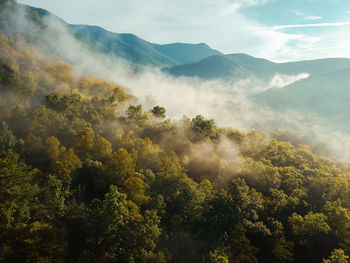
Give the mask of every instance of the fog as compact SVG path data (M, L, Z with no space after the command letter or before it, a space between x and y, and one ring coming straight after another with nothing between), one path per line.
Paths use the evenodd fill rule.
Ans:
M220 80L202 81L197 78L173 77L162 72L159 68L145 67L135 70L135 65L131 65L124 60L116 57L98 53L77 40L61 21L54 17L49 16L45 18L47 26L41 34L41 39L36 40L35 45L39 46L41 50L53 58L59 57L73 65L78 76L85 74L93 74L122 86L138 100L132 104L141 104L146 111L157 105L165 107L167 117L175 121L179 120L185 115L192 118L199 114L209 119L214 119L218 126L229 127L245 131L259 129L269 133L279 129L290 130L308 139L309 144L316 149L323 148L320 153L340 161L350 161L350 138L348 134L342 133L329 127L315 116L305 116L297 112L280 113L252 102L249 98L250 94L270 88L282 88L296 81L310 77L307 72L294 76L276 74L270 81L268 85L264 85L251 79L243 79L239 81L226 81ZM23 25L23 33L38 30L31 23L27 21L23 12L18 12L14 18L19 25ZM318 147L324 144L328 147Z
M282 88L292 84L302 79L306 79L311 75L307 73L300 73L302 74L293 75L289 75L277 74L272 78L270 82L270 86L273 88Z

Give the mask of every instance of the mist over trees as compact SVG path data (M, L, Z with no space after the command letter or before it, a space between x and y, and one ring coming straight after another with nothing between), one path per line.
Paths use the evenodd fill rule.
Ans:
M92 75L78 74L71 64L56 57L49 57L29 41L17 38L1 29L0 41L0 262L216 262L349 262L350 248L350 165L336 162L317 155L302 139L298 141L294 134L276 132L270 135L258 130L246 131L216 125L215 120L200 115L189 117L185 116L177 122L166 117L166 105L155 105L150 109L144 109L123 87ZM18 8L13 1L0 0L0 8ZM0 22L6 29L6 19Z

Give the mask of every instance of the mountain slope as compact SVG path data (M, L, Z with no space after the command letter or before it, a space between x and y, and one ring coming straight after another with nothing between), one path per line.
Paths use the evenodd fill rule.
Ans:
M153 48L151 43L143 40L134 35L130 34L118 34L107 31L100 27L95 26L77 25L67 25L74 33L77 39L83 42L89 41L91 43L95 42L95 45L102 47L108 52L123 58L130 62L137 64L144 65L150 64L155 66L166 65L176 65L177 61L173 59L162 54Z
M154 48L163 54L176 60L180 64L188 64L192 63L197 62L205 58L214 55L218 55L222 53L212 49L204 43L197 44L177 43L172 44L167 44L161 45L153 44Z
M150 43L132 34L118 34L107 31L100 27L83 25L68 25L79 39L84 39L84 37L90 41L94 41L105 48L105 49L114 54L134 63L142 65L153 65L157 66L172 65L177 65L185 63L191 63L196 62L202 59L215 54L221 54L219 51L213 50L205 44L194 44L178 43L162 45Z
M325 117L333 122L347 124L350 113L349 100L350 102L350 67L345 69L339 70L317 75L311 76L307 79L301 80L284 88L273 88L255 96L255 100L260 104L264 104L278 111L292 110L307 113L307 112L316 114L319 116Z
M295 62L277 63L272 62L268 60L260 58L256 58L245 54L230 54L232 55L227 55L229 58L237 62L252 72L258 77L263 78L270 78L277 73L282 74L290 75L294 75L302 73L307 73L311 75L319 74L337 70L344 69L350 66L350 59L344 58L331 58L311 60L299 61Z
M191 77L195 76L205 80L212 79L216 79L223 78L221 79L230 78L238 79L250 77L254 75L245 68L236 62L230 59L226 56L219 55L215 55L204 59L194 64L182 65L164 69L164 71L174 76L186 76Z
M132 34L119 34L110 32L98 26L80 25L72 25L67 23L62 19L43 9L19 4L12 0L6 0L6 3L2 3L2 10L0 10L0 22L5 21L1 25L0 31L8 35L14 34L26 39L31 43L36 41L42 37L40 31L49 30L50 27L62 26L84 45L95 51L120 57L136 65L150 65L160 67L178 65L185 63L193 63L209 56L222 53L212 49L205 44L194 44L178 43L162 45L151 43L140 38ZM27 17L38 28L18 22L21 21L15 18L19 15Z
M164 69L165 71L174 76L196 76L203 79L218 78L235 78L236 74L232 75L232 72L235 72L234 67L242 67L258 78L265 81L270 81L272 77L276 74L294 75L302 73L308 73L312 75L343 69L350 67L350 59L342 58L331 58L305 61L281 63L275 63L265 59L257 58L244 54L239 53L237 54L221 55L221 60L217 57L214 59L207 58L202 61L193 64L176 66ZM205 69L211 69L207 71L203 70L203 63L209 63L212 65L206 65Z
M137 65L150 65L170 68L166 69L169 73L178 76L197 76L204 79L217 78L235 78L237 75L237 71L242 71L242 67L249 71L258 78L267 81L271 79L276 73L292 75L301 73L318 74L350 67L350 60L338 58L282 63L275 63L265 59L257 58L244 54L237 54L223 55L219 52L210 48L205 43L195 44L177 43L161 45L148 42L132 34L118 34L107 31L100 27L84 25L70 25L58 17L43 9L17 4L16 6L26 9L29 15L34 22L44 28L46 25L46 17L52 19L64 26L72 32L76 38L84 44L97 51L117 56ZM225 56L228 60L222 59L220 63L217 59L207 60L199 64L208 63L215 63L212 65L206 65L207 71L203 70L203 66L198 67L197 62L214 55L220 55ZM240 68L234 69L235 64Z
M262 130L239 131L234 127L218 127L213 119L206 119L201 114L192 119L185 117L181 120L166 119L164 107L154 107L152 111L144 110L141 105L131 105L126 109L127 103L135 103L134 98L118 85L91 75L76 74L75 68L28 42L13 41L0 33L0 174L1 262L102 262L192 262L242 262L241 258L247 258L251 262L281 262L281 258L287 258L299 263L318 263L333 250L348 241L348 221L344 219L350 209L350 186L348 165L337 163L319 156L308 147L300 144L304 138L295 137L294 144L271 139ZM326 228L327 233L318 231L315 235L298 235L300 225L309 232ZM309 244L294 248L293 242ZM346 229L340 237L333 234ZM285 134L273 133L274 138ZM282 246L282 253L275 250ZM321 236L321 242L315 242Z

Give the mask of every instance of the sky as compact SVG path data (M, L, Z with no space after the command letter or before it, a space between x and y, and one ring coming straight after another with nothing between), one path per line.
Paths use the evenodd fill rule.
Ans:
M115 33L132 33L148 41L161 44L177 42L196 43L204 43L226 54L235 53L246 53L254 56L266 58L275 61L291 61L331 57L350 57L350 0L175 0L58 0L17 0L21 3L45 9L64 19L67 23L97 25Z

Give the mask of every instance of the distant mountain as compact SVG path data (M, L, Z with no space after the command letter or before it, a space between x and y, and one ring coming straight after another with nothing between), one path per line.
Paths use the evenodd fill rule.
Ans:
M98 26L80 25L75 25L69 24L54 15L43 9L31 7L28 7L31 11L36 13L43 18L51 15L54 18L60 23L67 27L74 35L77 39L86 44L91 48L123 58L132 63L139 65L167 66L178 65L185 63L193 63L212 55L222 54L203 43L196 44L177 43L162 45L151 43L140 38L132 34L119 34L110 32Z
M246 72L241 76L246 76L253 75L259 79L266 81L269 81L276 74L294 75L302 73L306 73L313 75L342 69L350 67L350 59L342 58L334 58L305 61L281 63L275 63L265 59L257 58L245 54L237 53L239 54L219 55L206 58L196 63L186 65L182 65L165 68L164 70L170 74L176 76L195 76L203 79L226 78L237 78L238 72Z
M179 76L198 77L205 80L212 79L220 79L231 78L238 79L250 77L253 77L253 74L248 70L235 61L231 59L227 56L219 55L215 55L204 59L196 63L171 67L172 68L166 68L163 70L174 76Z
M186 63L193 63L210 56L220 54L220 52L212 49L204 43L196 44L177 43L161 45L152 43L144 40L132 34L119 34L110 32L98 26L80 25L72 25L65 22L65 21L44 9L32 7L17 3L13 0L0 0L1 7L0 12L0 32L15 38L19 36L27 41L32 43L39 42L42 37L42 32L50 31L51 27L55 28L55 23L64 27L80 42L95 51L120 57L136 65L149 65L161 67L178 65ZM23 15L32 23L22 23L24 19L17 19L17 15Z
M143 40L132 34L118 34L107 31L100 27L83 25L67 25L73 32L77 39L83 42L89 42L91 46L94 44L99 47L101 47L107 52L123 58L132 63L143 65L148 65L148 64L157 66L166 65L176 65L179 63L172 58L165 55L157 51L152 45L153 44Z
M350 67L348 68L311 76L307 79L301 80L283 88L273 88L255 96L254 98L256 102L266 105L278 111L284 111L291 110L306 113L310 113L327 118L330 122L338 124L342 126L350 127L349 119L350 113Z
M196 62L202 59L215 54L222 54L219 52L212 49L205 44L192 44L178 43L162 45L150 43L132 34L118 34L107 31L100 27L83 25L68 25L68 26L79 40L84 41L95 42L97 46L101 47L106 51L123 58L133 63L141 65L152 65L156 66L177 65Z
M264 81L268 81L277 73L291 75L302 73L308 73L312 75L342 69L350 66L350 60L346 59L336 58L284 63L275 63L265 59L257 58L244 54L236 54L224 55L203 43L197 44L175 43L162 45L149 42L138 37L132 34L119 34L110 32L100 27L85 25L72 25L67 23L62 19L43 9L17 4L12 0L6 0L5 2L12 3L9 11L1 12L1 16L6 20L9 16L9 12L13 12L13 9L18 8L26 9L28 19L29 18L41 28L46 28L47 16L64 26L83 44L96 51L117 56L122 58L136 65L149 65L163 67L165 71L175 76L196 76L203 79L221 78L221 79L253 76ZM21 35L26 35L29 41L38 38L37 34L21 34L28 29L27 27L21 28L17 27ZM15 31L13 24L9 24L6 31Z
M319 74L331 71L339 70L345 68L350 67L350 59L344 58L331 58L311 60L299 61L295 62L277 63L272 62L268 60L260 58L256 58L245 54L233 54L229 55L226 55L253 73L253 74L262 79L269 79L275 75L276 73L288 75L294 75L302 73L307 73L311 75Z
M162 45L153 44L154 48L163 54L176 60L180 64L188 64L197 62L205 58L214 55L218 55L222 53L212 49L204 43L196 44L176 43L168 44Z

